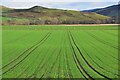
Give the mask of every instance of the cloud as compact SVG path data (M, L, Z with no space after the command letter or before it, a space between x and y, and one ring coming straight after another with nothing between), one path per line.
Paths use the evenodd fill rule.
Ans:
M10 7L11 8L15 8L19 9L20 7L20 9L24 8L28 8L38 5L36 6L41 6L51 8L63 9L68 10L84 10L89 9L100 8L109 6L117 4L117 1L116 3L114 2L3 2L3 6Z
M78 2L80 0L55 0L57 1L53 0L55 1L51 0L2 0L2 2L42 2L40 3L45 2Z
M119 0L2 0L2 2L42 2L40 3L45 2L119 2Z
M29 8L35 6L41 6L51 8L62 8L62 7L66 8L68 6L66 5L70 3L66 2L62 3L64 2L42 2L44 3L38 2L31 2L33 3L29 2L3 2L3 4L2 2L3 6L14 8ZM24 5L23 6L23 4L24 4Z

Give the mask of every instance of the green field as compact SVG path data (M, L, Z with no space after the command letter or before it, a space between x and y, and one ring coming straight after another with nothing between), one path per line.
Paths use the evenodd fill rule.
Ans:
M61 26L49 26L45 25L47 26L3 26L3 32L2 30L3 38L3 43L2 41L3 47L3 55L2 53L3 59L2 68L3 78L92 78L90 79L97 78L105 78L107 79L112 78L116 78L119 76L118 73L118 43L118 27L116 26Z

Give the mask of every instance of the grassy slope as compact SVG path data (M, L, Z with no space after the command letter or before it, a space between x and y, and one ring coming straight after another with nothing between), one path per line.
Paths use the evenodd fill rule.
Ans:
M19 21L26 20L28 19L24 18L17 18L5 17L0 17L1 20L2 18L2 21L7 21L8 20L15 19Z
M14 9L3 6L0 6L0 11L2 12L6 12Z
M2 20L2 24L6 24L10 21L13 21L15 23L24 25L25 24L29 22L29 19L25 18L18 18L6 17L0 17L0 20ZM8 25L9 25L9 24L8 23Z

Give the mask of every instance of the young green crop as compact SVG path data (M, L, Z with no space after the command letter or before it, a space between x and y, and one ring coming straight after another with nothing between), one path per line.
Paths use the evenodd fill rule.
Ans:
M41 25L43 26L3 26L3 57L3 64L2 62L3 68L2 67L3 73L3 78L92 78L108 78L106 79L113 78L117 78L118 76L118 60L119 62L118 55L118 27L116 26L56 26L58 25L50 26L45 26Z

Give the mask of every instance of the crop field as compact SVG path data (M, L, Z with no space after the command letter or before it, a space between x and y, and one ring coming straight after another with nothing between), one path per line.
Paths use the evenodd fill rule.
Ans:
M2 59L3 57L2 64L2 74L3 78L85 78L83 79L91 78L89 79L98 78L104 78L108 79L113 78L118 78L120 75L118 74L120 70L118 68L118 62L120 61L118 58L118 26L70 26L58 25L60 26L53 25L55 26L49 25L33 26L29 26L25 25L27 26L3 26L2 33L2 42L3 50Z

